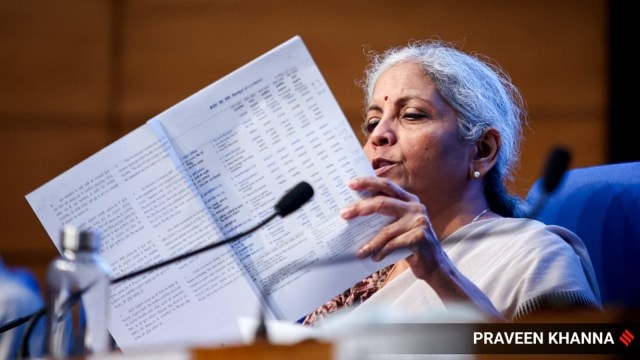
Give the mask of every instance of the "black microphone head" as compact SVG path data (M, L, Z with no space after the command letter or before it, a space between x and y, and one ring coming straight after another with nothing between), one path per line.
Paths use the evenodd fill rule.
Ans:
M566 148L559 146L553 149L547 161L544 172L542 183L543 189L547 194L555 191L568 167L570 162L570 153Z
M295 211L311 199L314 194L314 190L308 183L303 181L299 183L295 186L278 201L275 206L276 213L282 217L286 216L291 213Z

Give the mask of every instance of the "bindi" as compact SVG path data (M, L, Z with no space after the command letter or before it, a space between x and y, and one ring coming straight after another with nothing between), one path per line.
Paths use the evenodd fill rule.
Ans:
M384 101L387 101L388 100L388 96L385 96L384 99Z

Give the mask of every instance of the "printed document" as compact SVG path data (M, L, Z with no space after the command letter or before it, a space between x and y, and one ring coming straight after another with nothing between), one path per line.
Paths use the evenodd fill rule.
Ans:
M350 178L375 175L347 121L300 37L295 37L194 94L25 196L55 245L59 247L59 232L66 223L96 230L102 234L101 255L113 266L114 278L215 242L251 228L272 214L278 198L302 180L308 182L316 193L310 202L285 218L278 218L250 236L174 264L111 286L109 329L121 350L157 346L216 346L241 342L239 318L257 317L262 308L274 319L294 322L376 270L408 254L402 252L377 264L367 259L320 266L329 259L353 253L389 221L384 216L374 215L347 221L340 218L338 210L366 195L351 191L346 185Z

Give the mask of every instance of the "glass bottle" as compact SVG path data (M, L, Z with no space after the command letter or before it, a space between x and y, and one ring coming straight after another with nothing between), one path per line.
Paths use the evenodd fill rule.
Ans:
M111 269L107 262L99 256L100 238L96 233L71 226L65 226L61 233L61 255L55 258L49 266L46 277L47 291L47 318L46 351L50 357L61 359L92 354L106 353L110 351L112 342L108 329L109 311L109 287L111 279Z

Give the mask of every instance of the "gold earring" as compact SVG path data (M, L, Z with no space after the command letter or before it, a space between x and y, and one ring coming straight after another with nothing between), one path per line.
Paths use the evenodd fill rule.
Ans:
M478 170L475 170L473 173L473 178L477 179L478 178L479 178L481 174L480 173Z

